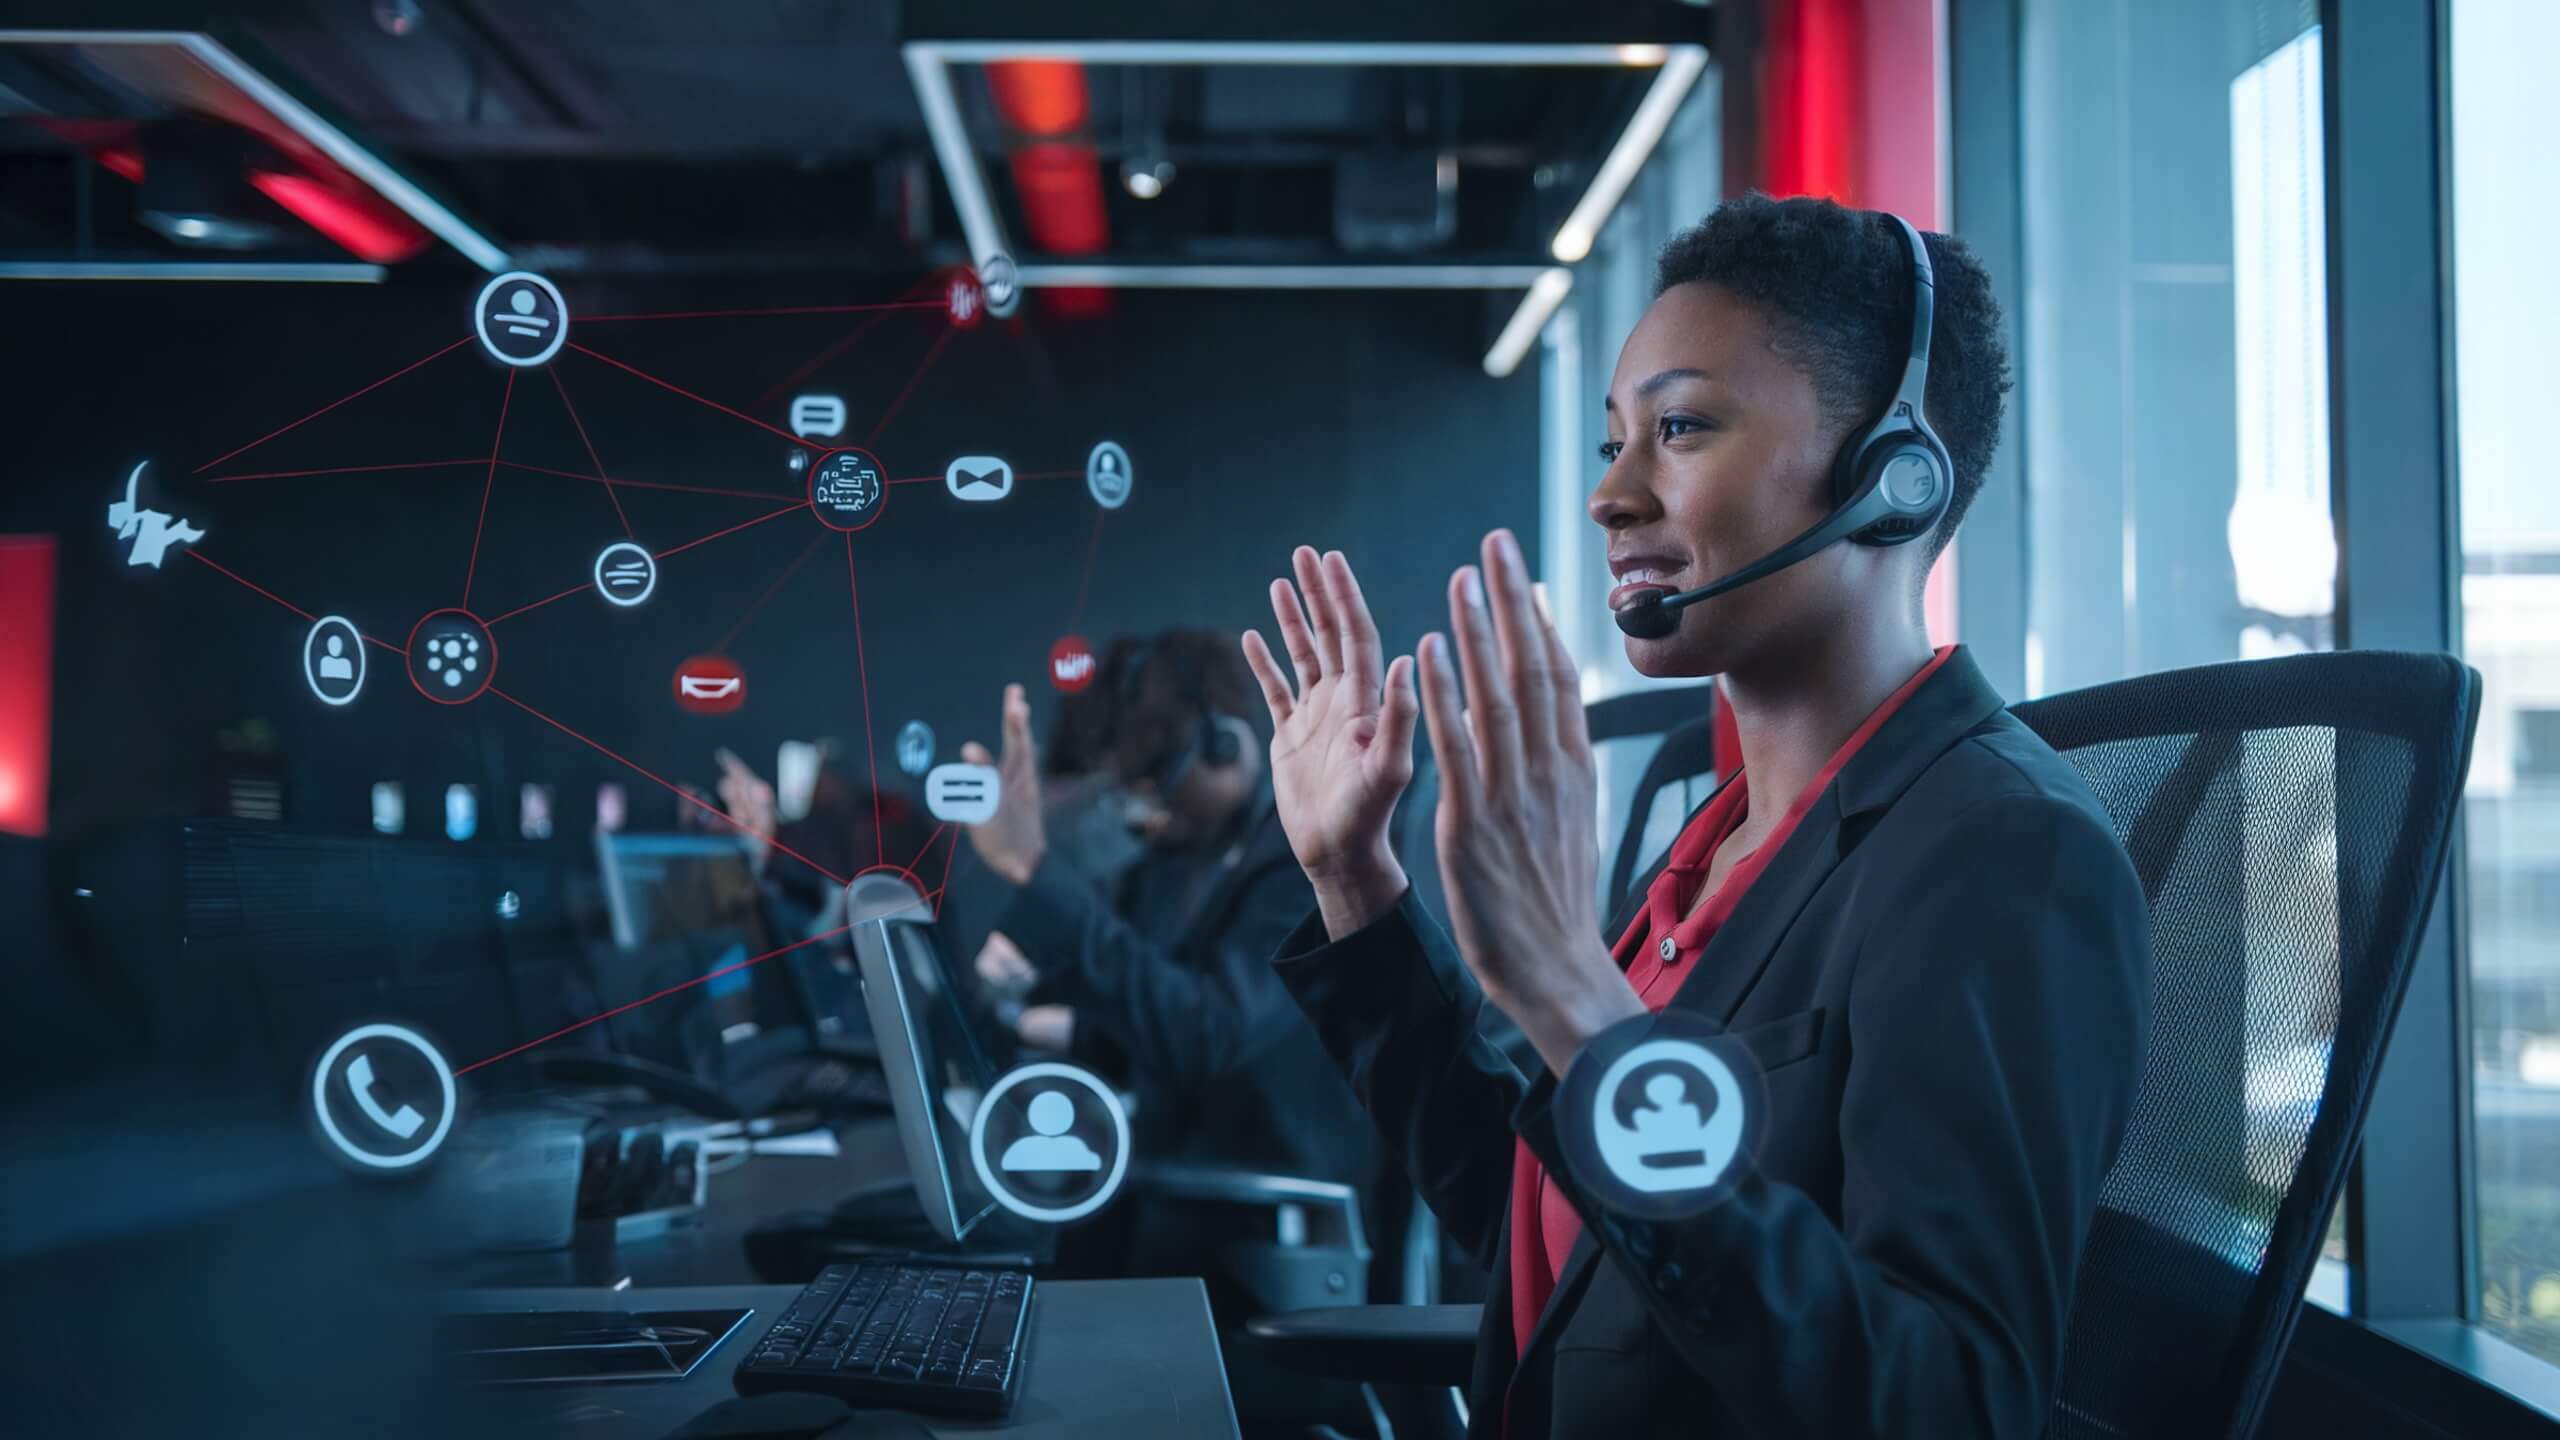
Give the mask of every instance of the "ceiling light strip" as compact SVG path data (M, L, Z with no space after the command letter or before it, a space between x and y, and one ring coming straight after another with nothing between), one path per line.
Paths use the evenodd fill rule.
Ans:
M1654 78L1637 110L1593 177L1583 197L1556 232L1550 251L1558 261L1575 264L1587 256L1600 230L1668 128L1678 108L1705 69L1707 55L1701 46L1676 46Z
M510 264L506 252L379 158L212 38L198 32L166 31L0 30L0 43L76 46L175 46L238 89L277 120L483 269L502 272Z
M1539 274L1483 359L1483 367L1487 375L1498 380L1513 373L1572 288L1572 271L1556 266Z
M1095 264L1037 264L1020 266L1021 280L1029 286L1212 289L1507 289L1529 286L1555 270L1538 265L1423 265Z
M903 59L974 264L1007 252L1006 242L952 91L947 63L936 45L908 44L901 49Z
M379 283L387 277L384 266L352 263L107 261L0 261L0 280L84 281L88 280L221 281L349 283Z
M1410 65L1646 67L1666 64L1675 53L1699 47L1609 43L1563 44L1432 42L1251 42L1245 41L1029 40L912 42L908 50L928 49L944 61L981 64L1009 60L1054 59L1092 64L1330 66L1406 66Z

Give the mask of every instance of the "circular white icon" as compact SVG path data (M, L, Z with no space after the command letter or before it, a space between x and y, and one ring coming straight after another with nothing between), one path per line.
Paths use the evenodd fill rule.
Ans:
M1646 1196L1703 1190L1721 1181L1744 1146L1747 1107L1741 1083L1721 1057L1707 1047L1685 1039L1665 1037L1640 1043L1618 1057L1602 1075L1593 1098L1592 1132L1599 1156L1612 1178L1632 1191ZM1704 1082L1713 1103L1701 1105L1692 1080ZM1645 1071L1639 1093L1628 1093L1640 1069Z
M654 591L657 575L654 557L640 545L627 540L612 543L599 552L593 565L593 579L599 594L610 604L624 608L636 607L648 599Z
M570 314L562 294L550 280L533 272L511 271L492 278L480 292L474 306L474 328L485 350L502 363L520 367L539 366L553 358L565 342Z
M996 253L988 256L977 268L987 314L996 319L1008 318L1015 310L1021 297L1018 269L1006 254Z
M921 720L911 720L902 727L896 738L895 750L896 762L901 771L912 776L921 776L931 769L935 750L935 737L932 729Z
M367 672L363 638L352 622L341 616L331 615L317 619L306 636L303 661L307 685L321 702L334 707L350 704L361 690Z
M377 1022L350 1029L327 1048L314 1069L311 1092L314 1114L322 1133L336 1151L354 1163L378 1171L404 1170L423 1162L441 1146L453 1126L457 1095L454 1073L437 1049L413 1029ZM423 1089L405 1093L394 1088L396 1081L377 1072L377 1059L398 1063L403 1072L416 1072L421 1059L436 1089L431 1097ZM430 1097L436 1106L432 1123L409 1101ZM343 1091L349 1124L341 1126L333 1093Z
M1089 455L1087 469L1088 490L1094 500L1106 509L1119 509L1129 496L1133 481L1131 465L1125 450L1116 442L1105 440L1095 445Z
M1010 1212L1029 1220L1063 1224L1095 1213L1115 1195L1127 1174L1131 1134L1125 1108L1107 1085L1084 1069L1059 1062L1038 1062L1013 1070L989 1089L971 1122L969 1145L974 1171L989 1195ZM1106 1119L1109 1133L1108 1152L1096 1148L1096 1136L1078 1131L1078 1115ZM1021 1193L1043 1177L1082 1177L1057 1192ZM1034 1081L1049 1081L1013 1108L1000 1109L998 1102ZM991 1159L992 1118L1005 1115L1002 1152ZM1078 1104L1077 1089L1089 1102Z

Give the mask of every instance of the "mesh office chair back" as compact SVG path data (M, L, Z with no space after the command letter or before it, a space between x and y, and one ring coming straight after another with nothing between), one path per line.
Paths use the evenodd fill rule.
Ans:
M2246 1436L2270 1390L2357 1139L2369 1094L2437 887L2478 713L2478 675L2448 656L2354 651L2212 666L2147 676L2021 704L2015 713L2075 766L2109 811L2140 875L2150 906L2154 963L2152 1031L2134 1108L2079 1270L2049 1434L2057 1438Z

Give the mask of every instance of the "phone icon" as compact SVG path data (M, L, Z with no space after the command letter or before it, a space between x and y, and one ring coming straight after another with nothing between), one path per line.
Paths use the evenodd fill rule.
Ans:
M369 1057L358 1053L347 1066L345 1080L358 1107L371 1122L400 1139L406 1140L414 1136L425 1123L424 1117L414 1108L402 1103L396 1111L387 1111L376 1097L376 1081Z

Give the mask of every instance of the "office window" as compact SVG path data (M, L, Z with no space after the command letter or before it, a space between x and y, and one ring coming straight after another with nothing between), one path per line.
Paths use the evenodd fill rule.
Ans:
M2560 107L2543 62L2560 44L2560 8L2542 0L2452 0L2447 97L2451 138L2453 301L2464 655L2484 676L2483 710L2465 802L2467 945L2472 993L2479 1313L2483 1323L2543 1357L2560 1361L2560 498L2546 464L2550 337L2560 322L2560 289L2550 278L2549 238L2560 225L2560 198L2549 181L2548 135L2560 122Z
M2330 646L2336 551L2329 511L2328 398L2321 59L2315 0L2232 6L2195 0L2027 0L2022 7L2021 132L2025 254L2020 324L2022 432L2030 512L2028 690L2037 695L2178 666Z
M2037 696L2164 669L2332 647L2336 568L2330 489L2324 101L2317 0L2228 5L2213 0L2021 0L2019 134L2023 239L2018 400L2029 523L2026 692ZM2344 1308L2344 1205L2333 1221L2312 1298ZM2252 1037L2270 1047L2326 1044L2322 1035Z

